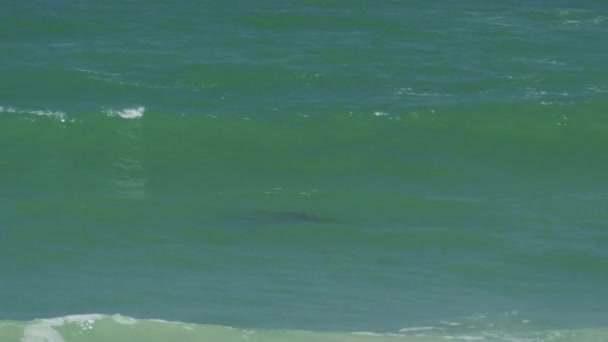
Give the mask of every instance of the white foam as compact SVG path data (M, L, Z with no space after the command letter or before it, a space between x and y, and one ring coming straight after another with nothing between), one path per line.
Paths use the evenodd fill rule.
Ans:
M376 333L377 332L363 331L357 331L351 333L352 335L367 336L379 337L384 336L384 334Z
M399 96L407 95L411 96L424 97L435 97L448 96L452 96L449 94L444 94L433 92L423 92L425 91L419 92L415 91L413 88L409 87L403 87L399 88L395 88L395 94Z
M58 111L31 110L17 109L13 107L6 107L0 106L0 113L6 113L27 114L34 115L51 117L59 120L63 122L66 120L66 115L64 112Z
M100 71L93 70L89 69L81 68L73 68L73 70L82 72L90 74L108 76L117 76L121 74L116 73L112 73Z
M437 328L426 326L422 326L424 327L417 327L403 328L398 331L402 333L407 332L414 332L427 331L436 329Z
M40 323L41 324L36 324L28 325L24 330L24 335L21 341L24 342L66 342L63 338L52 326Z
M65 342L65 341L59 332L57 332L54 328L62 326L67 323L76 323L80 325L83 330L91 330L95 321L103 318L103 316L99 314L89 314L87 315L72 315L56 318L39 320L25 327L22 342Z
M476 336L453 336L447 335L449 336L443 336L444 339L451 340L473 341L481 341L486 339L484 337Z
M589 90L595 93L608 93L608 88L604 88L596 86L591 86L593 87L588 87L588 91Z
M160 319L148 319L148 321L153 322L167 324L177 323L181 323L182 322L177 322L171 321Z
M459 326L462 324L458 322L446 321L441 321L441 323L446 325L453 326Z
M109 110L105 112L108 116L117 116L126 119L138 119L144 116L145 108L146 107L140 106L137 107L131 108L127 108L120 110Z
M116 314L111 316L112 320L117 323L124 325L133 325L137 323L137 320L131 317L125 316L123 316L119 314Z
M54 117L63 121L65 118L66 114L62 112L56 111L44 111L37 110L33 111L26 112L28 113L37 115L41 116L45 116Z

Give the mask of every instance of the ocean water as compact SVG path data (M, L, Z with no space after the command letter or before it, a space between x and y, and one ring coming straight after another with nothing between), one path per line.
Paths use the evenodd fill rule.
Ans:
M608 43L608 3L603 1L385 1L291 0L283 1L3 0L0 4L0 342L201 341L608 341Z

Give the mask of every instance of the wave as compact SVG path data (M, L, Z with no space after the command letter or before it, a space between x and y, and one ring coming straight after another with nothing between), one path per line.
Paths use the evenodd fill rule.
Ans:
M92 126L101 131L121 130L123 125L114 118L140 121L146 117L142 124L150 138L160 137L179 132L182 138L195 139L199 136L202 144L211 136L229 140L251 138L256 132L267 139L274 137L302 143L309 136L337 141L346 139L356 143L400 142L404 145L424 143L431 147L438 138L458 138L462 143L478 141L486 144L525 144L540 148L571 149L576 146L588 150L590 146L604 146L608 123L601 114L608 105L604 98L569 105L548 102L517 104L481 104L473 108L468 107L407 110L399 111L388 108L377 108L364 112L302 113L268 112L261 115L228 115L202 111L198 114L189 114L153 109L149 110L142 105L121 107L109 106L105 109L73 112L56 110L24 109L0 105L0 126L13 122L15 129L23 131L23 137L33 130L32 122L41 123L50 118L62 123L56 127L70 126L71 132ZM484 146L479 145L466 148L480 148ZM52 125L46 128L52 130Z
M37 109L38 110L28 109L22 109L11 107L6 107L0 106L0 113L8 113L32 115L41 116L51 117L52 118L57 119L63 122L66 120L66 115L64 112L58 111L41 110Z
M291 171L295 169L308 170L316 164L330 172L358 168L381 170L391 174L462 176L473 168L477 170L492 168L502 172L518 165L526 167L526 172L544 169L550 162L557 170L566 167L603 172L608 164L603 156L608 130L608 122L601 114L608 104L604 99L566 106L535 104L489 104L466 108L404 112L379 108L360 113L345 112L299 115L295 113L267 113L263 116L242 117L202 111L197 115L148 109L142 105L76 112L28 110L0 106L0 133L5 132L15 147L26 140L30 145L39 143L42 150L55 151L54 142L70 149L89 149L104 155L126 155L125 146L133 146L146 155L156 159L165 157L178 163L204 158L209 164L221 166L226 159L242 163L248 161L266 169ZM263 164L260 156L272 156L290 163ZM594 168L584 167L593 162Z
M72 115L68 116L67 112L59 111L32 109L24 109L7 106L8 107L0 106L0 114L14 114L28 116L43 116L59 120L61 122L65 122L69 120L71 122L76 122L81 115ZM109 117L119 117L125 119L138 119L143 117L146 108L142 106L137 106L135 107L127 107L119 109L107 109L102 111L102 113Z
M126 108L119 110L107 110L105 111L106 115L111 116L117 116L126 119L138 119L144 116L145 108L146 107L140 106L132 108Z
M423 181L470 182L495 184L497 175L518 183L528 180L580 184L593 177L603 176L608 168L608 160L604 153L608 131L608 121L601 115L608 104L604 99L567 106L533 104L484 104L475 108L439 109L432 111L400 112L383 108L375 108L366 112L343 112L303 115L278 112L246 117L201 111L195 115L136 106L107 106L111 109L74 112L37 112L3 107L0 113L0 133L4 138L6 151L13 151L15 146L31 146L20 154L32 162L49 163L60 169L69 168L73 161L69 155L84 161L95 155L97 165L110 167L94 168L100 178L111 179L114 186L130 196L143 197L146 177L152 174L175 174L194 183L204 180L242 179L241 170L246 169L269 196L280 194L272 188L283 186L276 179L298 177L302 179L347 180L349 176L365 175L388 182L409 182L418 186ZM313 183L292 191L307 197L319 184Z
M467 341L503 341L516 342L533 341L537 342L550 341L554 342L567 341L587 342L608 340L608 329L534 330L507 329L490 325L476 329L462 329L459 324L452 322L445 322L440 326L427 326L403 328L394 333L384 333L364 331L354 332L333 332L302 330L265 330L236 328L227 326L198 324L154 319L140 319L119 315L85 314L87 315L74 315L29 321L0 321L0 341L45 342L140 341L175 341L192 342L203 341L226 342L242 341L273 342L285 341L296 342L302 341L335 342L395 342L399 341L410 342Z

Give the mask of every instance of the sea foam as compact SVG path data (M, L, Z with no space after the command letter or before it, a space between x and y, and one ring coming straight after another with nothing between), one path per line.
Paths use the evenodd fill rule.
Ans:
M347 341L352 342L433 342L456 341L481 341L508 342L523 341L584 342L607 341L608 329L556 330L532 330L508 329L491 326L484 327L473 325L464 330L429 326L414 327L401 329L398 333L365 331L357 332L337 332L301 330L257 330L236 328L228 326L198 324L154 319L140 319L119 315L86 314L36 320L31 322L14 322L0 321L0 341L15 341L15 331L22 327L21 342L56 342L131 341L138 340L156 342L174 341L195 342L203 341L232 342L238 341L281 342L285 341L302 342L314 341L323 342Z
M59 111L37 110L26 109L22 109L11 107L6 107L0 106L0 113L6 113L25 114L41 116L45 116L57 119L61 121L66 121L66 113Z
M119 110L109 110L105 111L106 115L111 116L117 116L126 119L138 119L142 117L143 117L145 111L145 107L141 106L137 106L139 107L127 108Z
M82 330L92 330L94 322L103 318L102 314L89 314L87 315L72 315L48 319L43 319L30 324L25 327L22 342L65 342L63 336L54 328L60 327L67 323L74 323L80 325Z

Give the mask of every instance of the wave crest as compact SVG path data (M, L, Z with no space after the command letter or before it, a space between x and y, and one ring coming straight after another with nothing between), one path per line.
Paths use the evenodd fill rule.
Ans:
M141 106L137 106L139 107L127 108L119 110L107 110L105 113L109 116L117 116L126 119L138 119L142 117L143 117L145 111L145 107Z
M243 341L274 342L284 341L301 342L307 341L332 342L344 341L369 342L436 342L449 340L464 341L550 341L556 342L576 341L580 342L608 340L608 329L544 330L522 330L491 325L474 329L451 328L446 325L439 327L423 327L405 328L396 333L358 332L326 332L299 330L257 330L233 328L228 326L208 325L150 319L138 319L120 315L87 314L89 315L72 315L48 319L42 319L29 322L14 322L0 321L0 341L14 341L16 336L22 342L49 342L138 341L210 341L224 342Z

